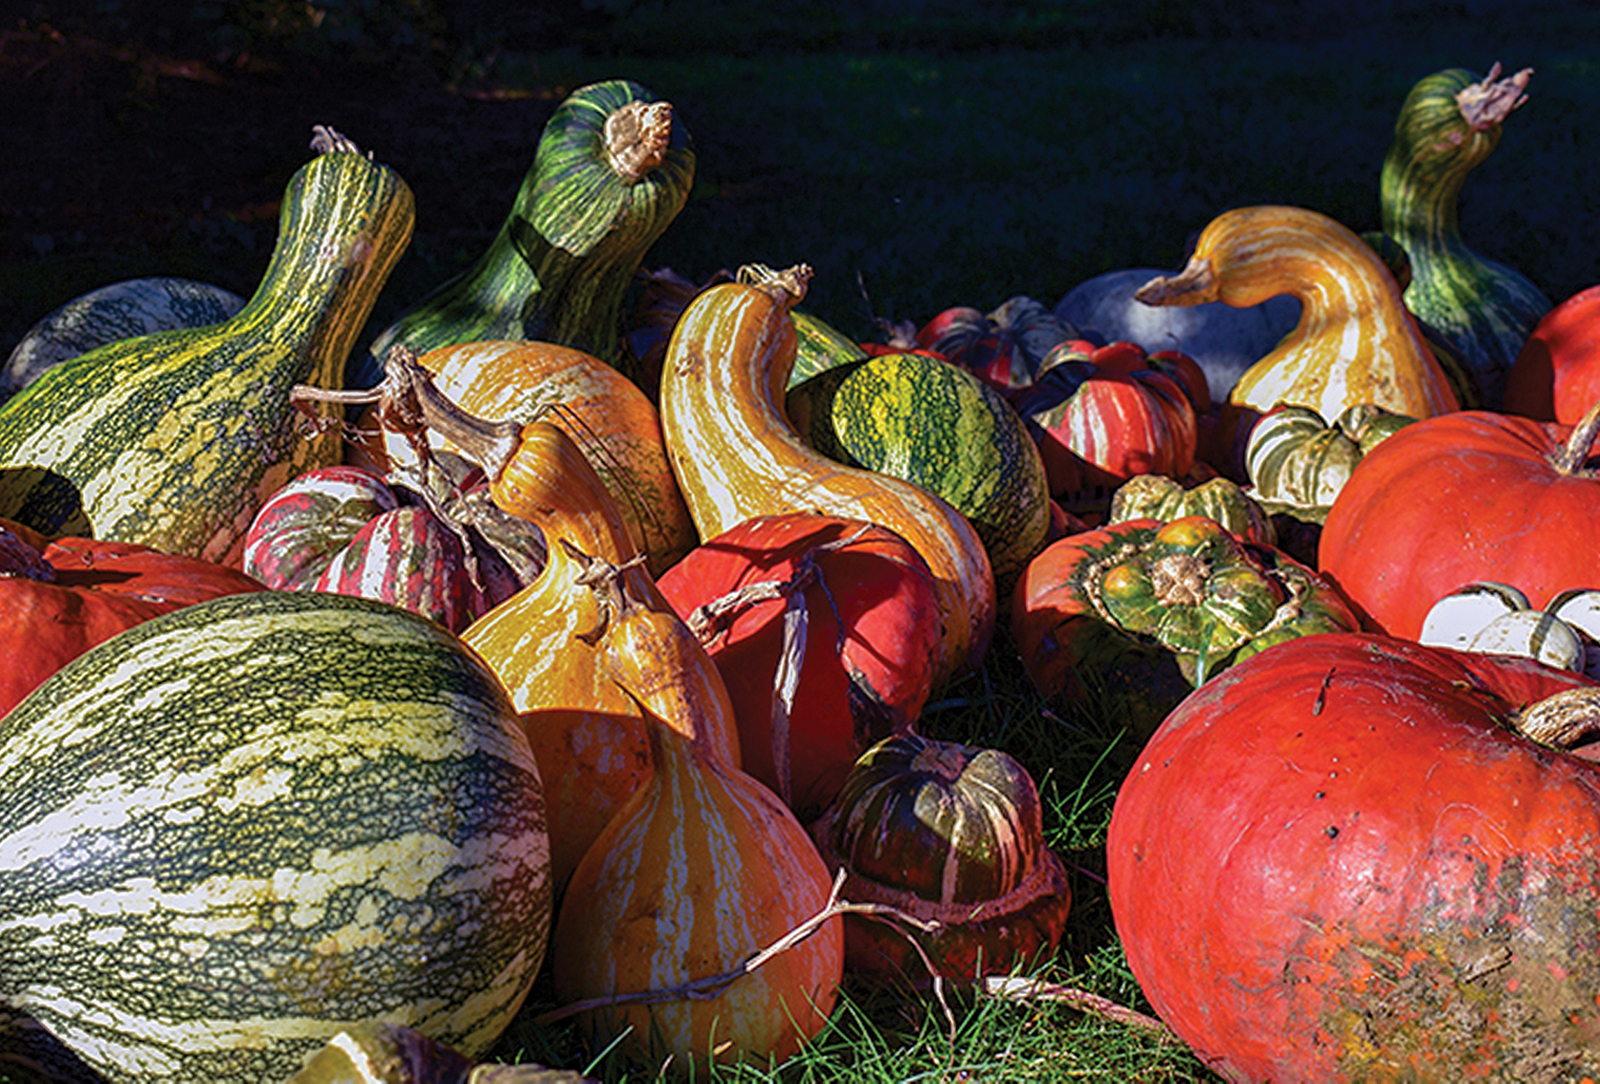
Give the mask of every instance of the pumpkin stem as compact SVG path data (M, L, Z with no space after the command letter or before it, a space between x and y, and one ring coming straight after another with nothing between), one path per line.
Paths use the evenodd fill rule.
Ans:
M314 125L312 130L313 134L310 146L318 155L334 153L360 153L359 148L354 142L333 128L322 125ZM370 152L367 158L372 158Z
M1467 124L1474 130L1482 131L1500 123L1514 110L1527 101L1525 90L1533 73L1533 68L1526 68L1503 80L1499 79L1502 69L1500 63L1496 61L1482 82L1469 85L1456 94L1456 102Z
M1600 733L1600 687L1582 687L1565 690L1544 698L1528 706L1513 717L1512 724L1517 731L1539 744L1565 751L1575 748L1588 738Z
M663 101L648 103L635 99L614 111L606 118L603 137L608 162L626 184L633 185L664 163L672 135L673 111L671 104Z
M1561 450L1552 459L1553 467L1562 475L1572 475L1579 471L1589 456L1594 439L1600 431L1600 401L1596 401L1573 428Z

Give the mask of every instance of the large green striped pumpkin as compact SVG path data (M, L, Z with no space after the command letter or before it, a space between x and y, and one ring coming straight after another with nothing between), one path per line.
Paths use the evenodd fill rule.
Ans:
M41 1024L90 1068L114 1082L283 1081L338 1030L366 1020L410 1026L475 1058L489 1051L524 1000L542 962L550 919L549 850L540 777L504 688L481 661L433 622L382 603L332 594L260 592L195 605L151 620L87 652L53 676L0 721L0 1072L14 1079L75 1079L71 1067L51 1064Z
M1521 346L1552 302L1520 271L1478 255L1466 243L1459 230L1458 202L1466 177L1491 154L1501 138L1505 116L1520 102L1531 70L1502 80L1498 63L1483 80L1464 68L1453 68L1431 74L1414 85L1402 105L1380 175L1381 229L1401 244L1410 260L1412 277L1403 297L1410 310L1456 348L1478 389L1477 401L1486 409L1498 409L1503 398L1505 377Z
M1049 494L1041 455L1017 413L997 391L963 368L918 353L883 354L852 365L825 370L787 393L785 406L817 450L840 461L907 480L938 496L967 517L986 550L997 581L1004 583L1015 577L1044 545L1049 521Z
M694 179L695 157L689 132L667 104L641 86L626 80L610 80L575 89L550 116L509 214L478 261L419 300L376 337L360 371L352 366L352 383L370 387L383 379L382 360L391 344L403 343L419 356L443 346L476 341L530 339L577 348L640 378L622 335L626 296L646 253L684 207ZM608 149L621 141L637 152L655 139L655 154L619 161Z
M147 545L164 551L237 565L247 528L259 505L293 476L340 460L338 434L306 440L288 396L297 382L340 388L347 357L391 268L410 239L414 216L412 193L400 177L337 134L321 129L313 144L321 153L292 176L283 199L277 244L257 291L243 309L227 321L199 328L175 329L110 343L54 366L0 407L0 514L51 536L70 534Z

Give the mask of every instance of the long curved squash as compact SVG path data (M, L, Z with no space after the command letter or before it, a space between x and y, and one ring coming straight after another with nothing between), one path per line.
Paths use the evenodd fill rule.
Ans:
M1145 304L1191 305L1220 300L1234 307L1250 307L1285 293L1301 301L1301 320L1279 345L1243 374L1230 393L1225 408L1236 420L1242 409L1264 414L1281 402L1315 409L1330 424L1349 406L1368 402L1417 419L1457 410L1460 406L1447 378L1402 300L1397 284L1377 254L1356 233L1329 217L1304 208L1264 205L1226 211L1207 224L1186 267L1178 275L1153 278L1134 295Z
M739 282L718 285L698 295L684 312L671 339L663 367L660 404L663 433L679 486L703 541L756 516L809 510L867 520L898 532L920 552L932 570L944 625L940 679L979 665L993 637L996 610L994 577L987 553L969 521L946 502L911 483L881 473L843 466L805 446L783 409L785 391L796 356L797 335L789 310L803 298L812 271L803 265L782 273L745 268Z
M414 222L413 196L403 180L338 134L321 128L312 145L320 154L291 177L282 205L277 245L254 297L234 317L214 325L161 332L104 345L53 367L0 408L0 514L51 536L73 534L131 543L237 566L250 522L262 502L298 474L340 461L336 434L306 440L288 396L297 383L340 388L347 357L393 264L408 243Z

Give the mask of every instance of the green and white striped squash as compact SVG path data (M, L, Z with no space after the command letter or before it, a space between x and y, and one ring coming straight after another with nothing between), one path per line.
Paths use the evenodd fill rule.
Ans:
M1469 70L1454 68L1431 74L1415 84L1402 105L1380 175L1381 230L1402 244L1411 262L1412 278L1403 295L1409 309L1456 348L1479 389L1477 400L1486 410L1500 408L1506 375L1525 339L1552 305L1548 297L1520 271L1477 255L1461 237L1457 205L1466 177L1498 146L1506 116L1524 101L1531 68L1502 80L1498 63L1481 81Z
M0 720L0 1021L0 1066L26 1079L75 1079L71 1067L53 1063L42 1027L93 1071L114 1082L282 1081L339 1030L366 1021L407 1025L474 1058L490 1050L525 999L543 959L551 916L548 839L540 777L505 690L487 666L440 626L385 603L322 593L258 592L201 603L145 622L72 661Z
M1113 492L1105 523L1114 523L1138 519L1150 519L1165 522L1196 515L1203 516L1220 524L1235 536L1245 541L1273 545L1276 541L1272 519L1262 507L1233 480L1223 477L1212 477L1192 487L1162 474L1138 474L1123 483Z
M319 154L294 174L283 197L277 245L254 296L233 318L207 327L170 330L108 344L54 366L0 407L0 515L51 536L71 534L131 543L237 566L246 530L261 503L297 474L340 461L340 438L333 431L310 441L303 433L289 395L297 383L340 388L347 357L390 270L409 241L414 221L413 193L395 171L375 162L344 137L320 127L312 144Z
M439 347L473 341L530 339L574 347L615 366L637 381L641 376L624 338L624 316L629 288L648 250L682 210L693 184L695 159L691 138L671 106L634 82L611 79L574 90L550 116L511 210L491 243L475 263L412 305L374 339L369 356L350 372L353 386L375 386L383 377L383 360L390 346L403 343L419 356Z
M1330 425L1316 410L1284 404L1261 417L1252 428L1245 448L1246 470L1252 484L1251 495L1271 514L1285 514L1306 522L1321 523L1360 460L1380 442L1416 420L1367 402L1345 408Z
M809 417L809 429L803 429L818 451L842 462L910 481L946 501L968 519L987 551L996 581L1007 585L1044 545L1049 524L1049 493L1042 459L1021 418L1003 396L968 370L924 355L906 353L878 355L847 368L827 370L787 394L786 404L798 404L813 384L821 394L802 409L791 409L791 418Z

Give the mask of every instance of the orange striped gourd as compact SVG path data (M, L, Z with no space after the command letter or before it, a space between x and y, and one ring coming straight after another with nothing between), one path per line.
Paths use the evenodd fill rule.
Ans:
M843 466L805 445L784 410L784 393L796 355L796 330L789 310L803 298L812 272L803 265L777 274L760 267L741 269L739 282L718 285L699 294L685 310L670 341L662 372L660 408L664 438L680 488L703 541L755 516L814 511L868 520L898 532L920 552L933 572L944 627L941 678L978 665L992 640L996 606L994 577L987 553L969 521L949 504L916 485L882 473Z
M1234 307L1249 307L1285 293L1301 301L1301 319L1275 348L1244 373L1230 393L1224 409L1235 426L1242 412L1265 413L1280 403L1309 407L1332 423L1347 407L1368 402L1419 419L1460 408L1448 380L1403 302L1399 288L1377 254L1357 234L1327 216L1301 207L1257 206L1226 211L1207 224L1186 267L1177 275L1154 278L1136 293L1138 300L1155 305L1191 305L1220 300Z

